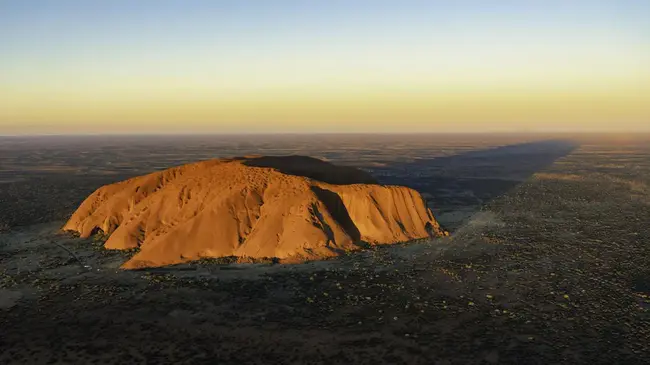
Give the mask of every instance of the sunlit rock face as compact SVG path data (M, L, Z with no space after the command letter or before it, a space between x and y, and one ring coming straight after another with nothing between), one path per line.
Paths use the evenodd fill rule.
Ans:
M210 160L176 167L102 187L89 196L80 206L63 228L87 237L98 231L111 235L104 245L110 249L141 249L122 267L128 269L169 265L205 258L233 256L253 258L276 258L287 261L330 257L371 244L388 244L445 234L418 192L407 187L378 185L369 174L354 168L334 165L317 159L300 156L273 157L254 156L248 157Z

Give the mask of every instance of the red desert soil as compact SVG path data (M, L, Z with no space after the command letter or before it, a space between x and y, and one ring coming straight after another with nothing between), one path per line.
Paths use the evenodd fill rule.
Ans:
M176 167L102 187L89 196L62 229L87 237L100 230L110 236L104 246L109 249L141 249L138 253L121 267L128 269L169 265L210 257L278 258L285 261L331 257L361 247L360 243L375 244L388 244L446 234L440 227L418 192L407 187L378 185L370 175L352 167L336 166L317 159L300 156L272 157L253 156L249 157L210 160Z

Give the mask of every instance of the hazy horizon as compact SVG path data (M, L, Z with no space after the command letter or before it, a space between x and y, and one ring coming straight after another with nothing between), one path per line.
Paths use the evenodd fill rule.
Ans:
M540 138L574 138L594 136L629 139L646 139L650 137L650 131L615 131L611 132L605 131L548 131L526 132L511 131L497 132L381 132L263 132L195 132L177 133L173 132L161 133L145 132L141 133L127 132L120 133L114 132L80 133L30 133L0 134L0 138L59 138L71 137L84 139L96 137L109 138L129 137L148 138L168 138L199 137L203 138L210 137L270 137L284 137L294 136L298 137L339 136L378 136L382 137L401 136L422 136L479 137L515 137L513 136Z
M0 135L173 134L400 133L513 133L650 132L650 17L650 2L639 0L516 1L506 0L488 4L477 0L454 1L302 1L298 0L260 1L160 1L0 0Z

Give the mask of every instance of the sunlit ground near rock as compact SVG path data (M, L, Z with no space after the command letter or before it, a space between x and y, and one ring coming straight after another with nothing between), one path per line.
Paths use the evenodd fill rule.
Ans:
M0 355L1 363L91 362L138 363L159 359L197 363L248 361L280 362L505 363L519 364L578 363L647 364L650 324L648 293L649 272L650 212L650 145L645 143L612 144L606 141L583 141L579 148L487 204L446 239L365 250L332 260L297 265L193 263L167 269L131 272L116 270L129 254L105 250L91 238L83 241L53 233L57 224L17 229L0 236L0 287L18 300L4 300L0 316L3 333ZM76 258L53 242L61 244L76 254Z

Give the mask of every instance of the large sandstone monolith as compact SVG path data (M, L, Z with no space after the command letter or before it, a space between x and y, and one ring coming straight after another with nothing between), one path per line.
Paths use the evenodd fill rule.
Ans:
M338 166L313 158L298 156L274 157L248 157L210 160L176 167L102 187L87 198L62 229L77 232L85 238L99 231L110 235L104 246L110 249L141 249L123 268L127 269L169 265L205 258L233 256L253 258L312 259L329 257L370 244L389 244L444 234L418 191L406 187L378 185L370 175L355 168Z

